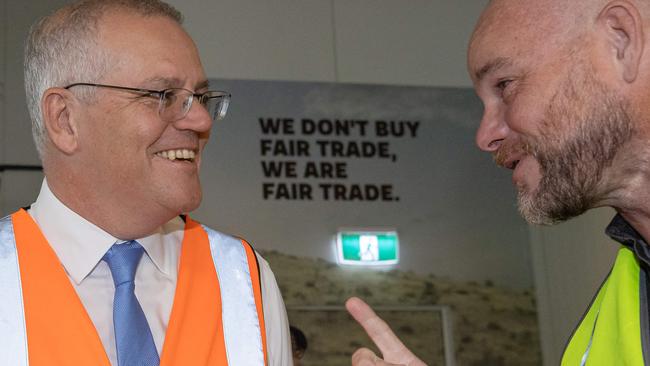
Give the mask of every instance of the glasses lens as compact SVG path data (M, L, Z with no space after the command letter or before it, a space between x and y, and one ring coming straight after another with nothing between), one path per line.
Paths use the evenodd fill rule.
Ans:
M160 107L159 112L161 117L164 121L171 122L181 119L187 115L191 107L194 95L191 91L184 89L176 88L174 89L167 89L163 94L160 101ZM226 114L230 99L230 95L226 93L218 91L209 91L198 98L197 102L201 102L208 112L213 120L218 120L223 119Z
M164 121L171 122L181 119L187 114L191 106L193 95L190 91L183 89L167 89L163 94L160 101L160 107L159 112L161 117Z
M220 120L224 118L227 112L228 107L230 99L230 96L221 92L209 92L205 94L203 104L213 120Z

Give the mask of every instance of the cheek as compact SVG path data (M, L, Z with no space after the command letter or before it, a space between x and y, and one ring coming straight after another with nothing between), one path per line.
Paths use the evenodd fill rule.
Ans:
M136 176L140 176L147 171L146 167L148 163L146 151L148 139L141 131L124 124L118 124L115 119L102 125L96 125L95 129L86 134L84 142L84 150L87 160L90 169L98 171L108 179L128 180Z
M98 166L95 168L100 168L107 165L115 154L119 154L120 148L116 146L116 140L114 136L114 131L106 127L105 121L97 121L88 124L83 131L80 131L80 152L85 155L90 157L90 161L96 161Z
M533 136L538 135L543 127L547 108L546 104L534 96L528 95L521 95L510 104L505 114L505 118L511 130L525 136Z
M208 143L209 141L209 137L201 137L199 141L199 146L201 151L203 151L205 147Z

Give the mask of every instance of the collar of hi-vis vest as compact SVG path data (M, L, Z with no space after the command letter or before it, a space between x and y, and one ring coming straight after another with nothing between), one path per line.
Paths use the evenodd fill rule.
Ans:
M646 240L633 228L631 224L624 219L619 213L612 220L604 232L613 239L623 245L629 248L633 251L643 267L650 270L650 248Z

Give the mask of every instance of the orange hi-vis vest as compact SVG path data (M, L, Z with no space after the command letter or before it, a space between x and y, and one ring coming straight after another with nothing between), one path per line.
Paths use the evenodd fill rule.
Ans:
M263 366L267 364L267 357L259 272L254 251L243 241L220 233L205 227L187 217L181 251L176 291L160 360L160 366L203 365ZM0 220L0 364L16 366L111 365L95 328L57 257L38 227L26 211L22 210Z

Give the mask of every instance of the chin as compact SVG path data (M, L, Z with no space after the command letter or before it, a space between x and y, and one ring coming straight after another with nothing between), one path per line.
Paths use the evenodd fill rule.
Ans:
M165 209L171 217L177 216L181 214L186 214L197 209L200 205L202 198L202 193L200 189L199 190L187 191L168 192L163 199L159 199L159 207Z
M548 215L548 213L541 203L540 198L537 192L532 192L523 187L519 186L517 192L518 190L517 204L518 202L518 211L524 220L531 224L540 225L552 225L558 222Z
M197 193L188 198L182 203L180 213L183 214L188 213L195 210L196 209L200 206L202 199L202 192L198 189Z

